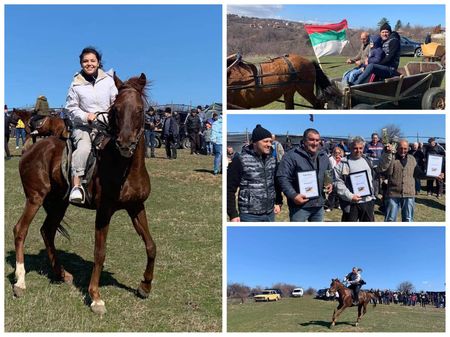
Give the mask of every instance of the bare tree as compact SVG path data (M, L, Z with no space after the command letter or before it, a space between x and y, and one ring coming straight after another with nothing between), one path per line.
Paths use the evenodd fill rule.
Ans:
M412 293L415 289L414 285L410 282L408 281L404 281L398 285L397 289L399 292L408 293Z
M286 297L290 296L294 288L297 288L297 286L290 284L278 282L278 283L273 284L272 288L275 289L280 289L282 293L282 296Z
M402 137L402 132L399 126L394 124L388 124L381 128L379 134L381 138L383 134L383 129L386 129L387 135L389 139L389 141L391 141L395 139L398 139Z
M245 299L249 296L250 292L250 287L246 286L247 285L236 283L232 283L234 284L229 284L227 287L227 297L232 298L239 298L241 299L241 303L244 303Z
M315 291L317 290L311 287L309 287L305 292L306 295L315 295L317 291Z

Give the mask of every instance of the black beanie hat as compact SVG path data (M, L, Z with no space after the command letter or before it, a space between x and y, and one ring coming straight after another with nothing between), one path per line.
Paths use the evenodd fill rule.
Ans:
M259 124L258 123L252 133L252 137L251 139L253 143L254 143L263 139L267 138L271 138L272 136L271 132L264 128Z
M380 28L380 32L383 30L389 30L387 31L392 32L391 26L387 23L384 23Z

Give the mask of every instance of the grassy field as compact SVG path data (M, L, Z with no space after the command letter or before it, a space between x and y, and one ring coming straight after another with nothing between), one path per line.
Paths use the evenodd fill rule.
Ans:
M445 222L445 196L438 199L434 196L427 196L425 191L426 189L426 184L424 179L422 182L422 190L421 194L416 196L415 203L414 222ZM330 212L325 213L324 221L329 222L337 222L341 221L342 211L338 209L335 209ZM282 212L276 216L276 221L285 222L289 222L289 212L286 198L284 198L282 209ZM375 222L384 222L384 215L379 210L379 203L375 207ZM401 215L399 211L398 217L398 221L401 222Z
M344 72L355 66L344 64L347 57L339 56L327 56L320 59L323 64L323 69L326 75L330 78L337 78L341 77ZM265 106L256 109L265 110L284 110L284 103L278 102L273 102ZM421 58L407 57L400 57L400 67L404 66L409 62L414 62L421 61ZM296 92L294 99L296 104L301 104L310 106L310 103L305 100ZM250 62L260 62L268 60L269 56L258 56L245 59ZM310 109L304 107L296 106L295 109L301 110L305 110ZM445 89L445 79L442 83L441 87ZM306 57L312 60L316 60L316 57ZM325 64L327 63L336 63L334 64ZM342 66L337 66L338 64L342 64ZM403 106L404 109L409 107Z
M73 286L54 282L43 242L39 232L45 212L41 209L31 225L25 245L25 261L27 289L24 297L14 298L12 294L15 262L13 227L21 214L25 201L18 171L18 150L13 150L15 157L5 163L5 332L57 331L72 332L140 331L176 331L222 331L222 295L221 176L212 175L213 156L190 156L188 150L180 150L178 160L166 160L164 149L157 149L157 159L146 159L147 168L151 176L152 192L146 204L146 208L151 232L158 249L155 268L155 276L152 292L147 300L142 300L135 296L135 290L142 278L146 261L144 245L136 233L126 212L121 210L113 216L108 235L106 260L100 283L102 299L106 302L107 313L101 318L90 312L87 289L93 264L94 221L95 212L70 206L66 215L71 240L57 236L56 246L63 265L75 276Z
M354 326L357 315L357 307L347 308L339 318L335 327L331 329L329 327L334 309L337 307L337 302L331 302L313 299L310 295L302 298L284 298L280 301L267 303L263 302L256 303L250 299L242 305L236 301L228 302L228 313L227 332L234 332L445 332L445 309L440 309L429 306L422 308L418 306L412 307L397 305L377 305L374 309L373 305L369 305L367 312L358 327Z

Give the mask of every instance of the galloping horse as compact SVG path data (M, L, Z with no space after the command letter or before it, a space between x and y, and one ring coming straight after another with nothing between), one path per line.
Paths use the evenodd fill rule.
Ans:
M344 310L348 307L353 306L352 294L352 290L346 287L337 279L332 279L329 291L333 297L336 292L340 295L338 299L339 303L338 307L334 310L332 319L331 328L335 325L337 319ZM357 320L354 326L357 326L366 312L368 303L373 299L374 301L374 308L376 305L376 296L372 293L364 291L359 291L358 315Z
M294 109L294 96L297 91L302 96L311 104L314 109L323 109L325 105L325 101L329 99L332 101L334 96L338 95L338 91L334 87L317 63L309 60L298 55L287 55L275 58L269 61L257 64L253 64L243 61L239 54L229 56L227 60L227 97L229 108L234 109L238 108L247 109L264 106L284 96L285 109ZM322 95L317 97L314 92L315 85L322 90Z
M156 253L156 247L149 231L144 204L150 192L150 179L145 167L144 157L145 141L143 136L144 124L144 104L146 81L145 74L122 83L119 79L115 79L118 90L118 95L108 114L111 138L104 148L97 153L97 165L88 189L92 194L91 202L86 202L82 207L96 210L95 231L94 265L88 290L92 301L90 310L101 315L106 312L105 303L100 298L99 283L106 252L106 239L111 217L117 210L124 209L128 212L135 229L144 241L147 257L147 262L144 274L137 291L137 295L143 298L149 297ZM14 295L21 296L25 290L24 244L30 223L41 206L45 209L47 215L40 231L43 238L53 271L60 280L71 283L74 277L58 262L54 241L56 232L65 230L60 224L69 204L67 194L70 187L63 176L61 164L66 142L55 137L48 137L36 143L30 151L25 152L19 164L19 169L26 198L26 205L21 217L14 228L16 259L16 268L15 273L17 281L14 285Z

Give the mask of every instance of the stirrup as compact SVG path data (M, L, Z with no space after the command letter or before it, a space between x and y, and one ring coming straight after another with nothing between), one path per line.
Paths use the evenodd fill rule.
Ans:
M85 192L82 186L74 186L71 191L69 197L69 202L80 204L84 204L85 200Z

